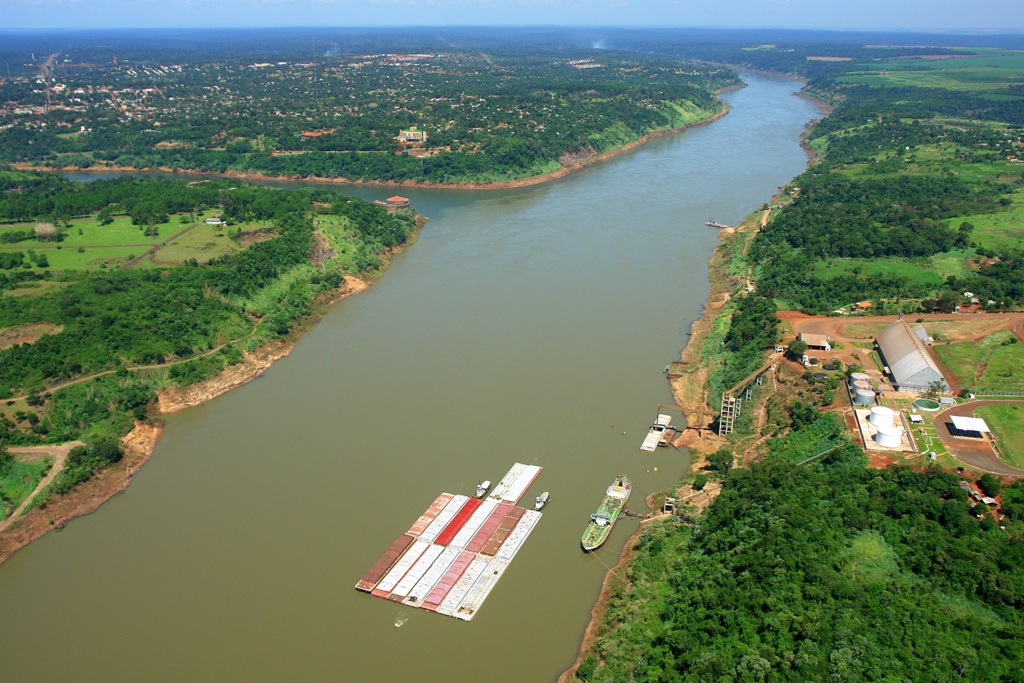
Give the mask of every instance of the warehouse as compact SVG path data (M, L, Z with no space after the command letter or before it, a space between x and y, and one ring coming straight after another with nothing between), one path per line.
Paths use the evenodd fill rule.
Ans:
M876 343L880 353L898 391L920 392L927 391L934 382L940 382L943 391L949 391L949 386L927 349L924 339L928 339L923 327L914 330L901 318L877 334Z

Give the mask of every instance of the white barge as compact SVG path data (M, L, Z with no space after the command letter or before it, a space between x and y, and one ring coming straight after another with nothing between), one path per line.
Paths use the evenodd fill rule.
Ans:
M485 500L461 495L441 494L407 532L398 538L355 587L372 595L468 621L472 619L535 527L542 513L515 506L542 470L539 466L516 463Z
M647 436L640 447L640 450L647 452L654 452L659 444L666 431L671 425L672 419L670 415L659 414L656 420L652 426Z

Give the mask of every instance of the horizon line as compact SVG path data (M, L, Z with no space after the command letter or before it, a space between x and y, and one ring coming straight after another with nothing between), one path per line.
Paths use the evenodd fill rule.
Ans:
M1024 27L994 27L946 28L940 27L918 28L885 27L867 28L803 27L781 26L717 26L622 24L424 24L329 24L321 25L299 24L261 25L232 25L226 24L159 26L154 25L73 27L69 26L35 27L0 27L0 32L44 32L48 31L78 33L93 31L184 30L265 30L308 29L314 30L335 29L375 29L380 30L409 29L536 29L540 28L563 29L648 30L758 31L777 31L850 33L904 33L930 35L952 35L975 36L1017 35L1024 34Z

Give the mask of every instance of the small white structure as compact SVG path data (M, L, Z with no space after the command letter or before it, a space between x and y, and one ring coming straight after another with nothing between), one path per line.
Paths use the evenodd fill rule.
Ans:
M205 222L207 225L216 226L225 225L225 223L219 216L215 216L206 219Z
M913 424L923 424L924 421L922 415L915 413L911 413L909 416L910 422Z
M893 426L879 426L874 438L877 444L886 448L900 448L903 434L902 430Z
M868 421L880 431L884 427L893 427L895 413L892 409L885 406L875 406L871 411Z
M961 416L951 416L953 428L949 431L955 436L962 436L970 438L984 438L984 434L991 431L984 420L980 418Z

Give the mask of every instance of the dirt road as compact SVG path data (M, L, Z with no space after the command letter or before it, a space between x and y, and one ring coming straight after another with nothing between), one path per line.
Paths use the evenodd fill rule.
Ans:
M43 454L52 455L56 458L53 466L47 474L39 483L35 489L7 519L0 521L0 532L4 531L11 524L21 515L35 497L52 482L55 477L62 471L68 454L73 447L86 445L80 441L73 441L62 444L50 446L16 447L9 448L10 452L16 454Z

